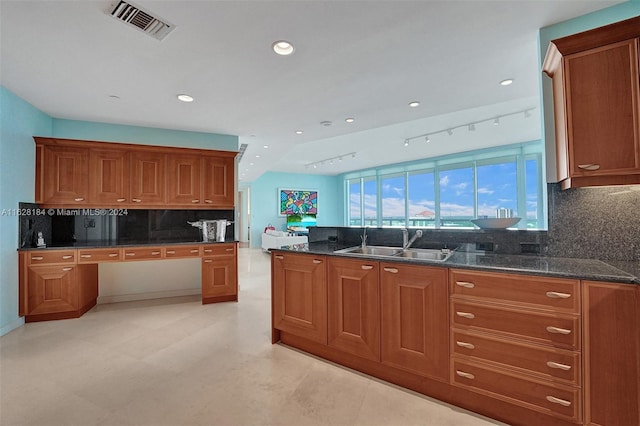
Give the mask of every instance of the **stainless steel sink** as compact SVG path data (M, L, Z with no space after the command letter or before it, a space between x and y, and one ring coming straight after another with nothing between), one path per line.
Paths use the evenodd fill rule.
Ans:
M335 251L335 253L340 253L361 254L371 256L393 256L403 251L398 247L374 246L367 246L363 247L357 246Z
M402 248L398 247L374 246L364 246L366 247L356 246L334 251L336 253L353 254L357 254L365 256L400 257L410 259L441 261L445 261L453 254L453 250L443 249L424 249L412 248L403 250Z

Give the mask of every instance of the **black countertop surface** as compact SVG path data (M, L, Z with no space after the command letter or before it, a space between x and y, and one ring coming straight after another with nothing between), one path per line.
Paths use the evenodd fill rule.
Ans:
M460 247L444 262L440 261L400 258L385 256L369 256L360 254L338 253L333 252L347 247L328 242L311 242L313 243L291 245L272 250L303 252L320 255L331 255L361 259L366 258L388 262L397 262L453 268L510 272L566 278L634 284L640 284L640 262L617 262L609 261L605 262L593 259L582 259L525 255L490 254L477 251L467 251L468 247L464 245Z
M153 246L172 245L216 244L227 243L233 243L237 242L236 240L224 241L205 241L193 240L189 241L170 239L147 239L145 240L123 240L117 241L113 240L67 243L48 245L43 248L25 247L17 249L20 251L55 249L101 248L124 247Z

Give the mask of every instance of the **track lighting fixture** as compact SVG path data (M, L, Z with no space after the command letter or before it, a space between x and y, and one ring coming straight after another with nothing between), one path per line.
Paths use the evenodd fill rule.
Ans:
M342 162L344 158L349 158L356 159L356 152L350 152L344 154L324 159L311 163L305 164L305 168L312 168L316 169L320 166L324 166L327 162L329 165L333 165L337 162Z

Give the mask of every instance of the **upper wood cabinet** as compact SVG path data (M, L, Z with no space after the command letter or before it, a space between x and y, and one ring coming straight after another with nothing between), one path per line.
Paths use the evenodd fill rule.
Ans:
M47 145L36 151L37 158L36 163L36 202L44 204L65 204L70 203L78 205L86 205L89 200L89 150L57 145L57 140L52 140L53 145Z
M72 208L84 207L105 208L121 207L134 208L176 208L233 209L235 197L235 152L163 147L35 137L36 145L36 202L44 206Z
M549 46L542 70L553 79L554 111L555 120L558 176L563 188L604 185L640 183L640 85L639 62L640 16L593 30L552 41Z

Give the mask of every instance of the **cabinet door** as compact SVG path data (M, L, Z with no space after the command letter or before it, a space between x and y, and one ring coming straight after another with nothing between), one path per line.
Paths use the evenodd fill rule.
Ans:
M42 203L47 204L88 204L89 190L89 150L75 147L53 146L46 145L43 149L44 160L42 185L44 189Z
M202 195L204 203L213 207L228 207L233 208L234 204L234 168L235 160L231 157L216 157L212 156L203 158L203 168Z
M202 297L205 304L207 298L226 296L232 296L237 295L237 265L235 256L221 256L219 257L202 259Z
M113 206L119 203L126 203L130 202L130 169L128 152L123 150L95 149L91 149L90 154L90 201L92 205L97 204L107 206Z
M328 258L328 345L352 354L380 362L380 348L379 283L378 276L379 266L378 262Z
M132 203L142 205L164 204L166 198L165 189L165 176L166 171L165 164L165 154L143 151L132 151L130 155L131 167L131 199Z
M584 351L585 375L585 410L586 424L601 425L640 425L640 326L640 286L583 281L584 331L585 340Z
M592 176L622 173L640 173L640 131L638 55L638 38L569 55L564 60L564 66L566 90L569 163L571 177Z
M273 324L274 328L327 345L327 297L326 274L326 257L306 254L283 254L273 252L272 257L272 272L273 292L272 296L273 312Z
M201 163L201 157L188 155L170 155L167 159L167 168L168 172L167 187L167 203L181 205L197 205L201 203L201 173L200 169Z
M78 291L75 278L75 266L57 265L59 266L46 266L32 267L28 268L27 277L28 293L28 310L27 314L32 315L74 311L78 309Z
M423 266L413 266L390 263L380 263L381 311L381 357L382 363L421 375L444 381L448 380L449 357L448 340L449 327L447 302L448 298L447 283L447 270L443 268L434 268Z

